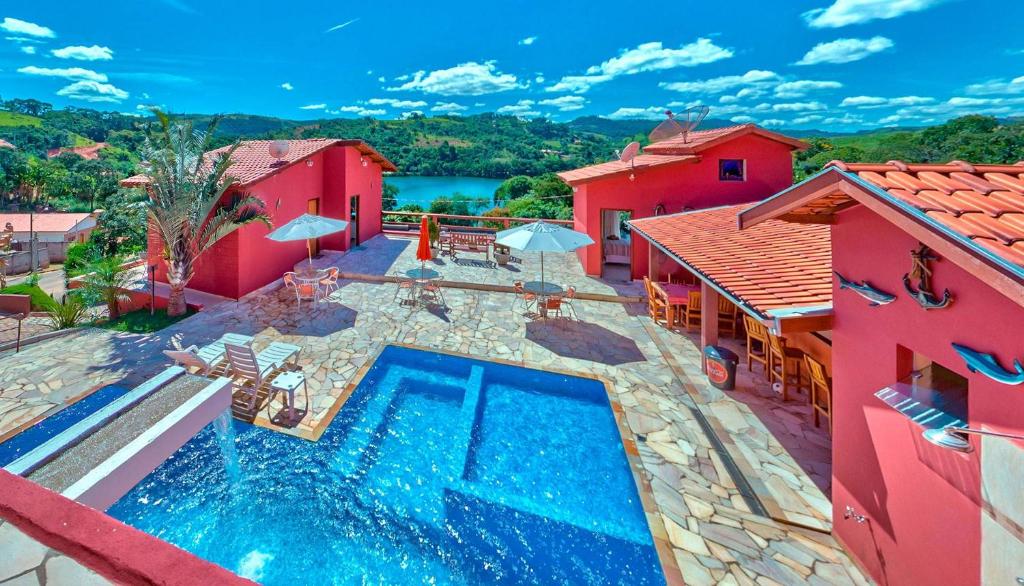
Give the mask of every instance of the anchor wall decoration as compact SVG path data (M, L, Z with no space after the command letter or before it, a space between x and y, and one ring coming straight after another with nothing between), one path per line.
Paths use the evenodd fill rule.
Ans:
M845 289L850 289L862 297L870 301L869 306L874 307L888 304L897 299L895 295L888 293L874 287L866 280L859 283L849 280L839 273L835 272L836 277L838 278L840 290Z
M944 308L952 304L953 298L949 290L945 288L941 301L931 290L931 270L928 262L938 261L939 257L932 252L928 247L922 244L918 249L911 251L912 265L911 271L903 276L903 284L908 294L922 307L927 310ZM916 278L917 284L916 290L912 284Z
M998 382L1009 385L1017 385L1024 384L1024 366L1016 358L1013 363L1014 371L1010 371L1002 367L993 355L988 353L983 353L959 344L953 343L952 346L965 362L969 372L980 372L986 376Z

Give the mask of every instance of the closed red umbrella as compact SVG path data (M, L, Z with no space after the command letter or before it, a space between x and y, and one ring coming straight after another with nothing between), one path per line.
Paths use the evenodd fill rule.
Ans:
M427 261L432 259L428 222L428 217L423 214L421 221L418 247L417 249L416 258L421 261L421 274L423 269L423 264Z

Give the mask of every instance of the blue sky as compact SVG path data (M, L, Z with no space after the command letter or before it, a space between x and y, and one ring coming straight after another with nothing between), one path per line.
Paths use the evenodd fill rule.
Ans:
M843 130L932 124L962 114L1024 115L1024 39L1017 33L1024 14L1024 2L1005 0L754 0L683 2L412 2L360 3L331 1L107 0L100 2L14 1L0 7L0 96L32 97L54 103L135 113L154 105L176 112L240 112L303 119L365 116L396 118L410 112L468 114L492 111L564 121L590 114L619 118L661 118L666 107L677 111L696 103L709 104L712 117L759 123L769 127Z

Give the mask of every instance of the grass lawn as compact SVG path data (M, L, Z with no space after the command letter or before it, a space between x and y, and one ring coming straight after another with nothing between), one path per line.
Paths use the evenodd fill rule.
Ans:
M31 298L31 307L33 311L45 311L52 303L52 298L37 285L30 285L26 283L21 283L0 289L0 294L12 294L29 295Z
M151 316L148 308L125 313L121 315L118 319L97 323L95 327L130 333L150 333L160 330L194 314L195 310L188 310L185 315L174 317L169 317L165 309L159 309Z
M4 111L0 113L0 126L40 126L42 122L40 118L18 113Z

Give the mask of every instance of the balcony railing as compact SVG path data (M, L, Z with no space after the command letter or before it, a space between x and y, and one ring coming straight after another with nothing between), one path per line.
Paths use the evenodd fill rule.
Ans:
M426 215L434 221L439 227L454 231L479 232L495 232L520 225L536 222L541 218L497 217L474 215L434 214L426 212L382 211L383 227L384 232L413 233L418 234L421 216ZM574 224L573 220L542 219L546 222L572 228Z

